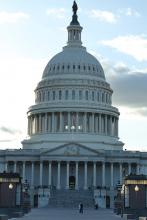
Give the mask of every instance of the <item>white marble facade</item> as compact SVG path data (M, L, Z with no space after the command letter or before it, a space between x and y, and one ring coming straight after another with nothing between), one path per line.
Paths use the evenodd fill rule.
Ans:
M87 52L85 47L82 46L81 37L82 28L77 19L77 15L74 13L71 23L67 28L68 32L68 39L67 46L63 47L63 51L54 56L46 66L41 80L38 84L35 91L35 104L30 107L28 111L28 138L22 141L23 148L18 150L0 150L0 171L15 172L19 172L22 177L23 183L26 179L30 186L30 193L33 206L34 195L39 194L41 189L48 188L50 191L53 187L58 190L71 188L74 190L78 190L82 189L86 190L90 189L94 190L94 196L98 198L100 192L95 190L101 189L105 189L104 195L110 197L110 206L113 207L116 186L119 180L122 185L124 176L130 173L143 174L147 174L147 154L142 152L123 151L123 144L119 139L118 133L119 121L119 110L112 105L112 90L106 81L104 72L102 66L96 58ZM100 206L105 207L105 203L99 200Z

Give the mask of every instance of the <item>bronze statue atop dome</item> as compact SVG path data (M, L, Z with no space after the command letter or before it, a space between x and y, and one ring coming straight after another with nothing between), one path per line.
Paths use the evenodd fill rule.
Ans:
M78 8L77 4L74 0L72 8L75 15L76 15L76 13L78 9Z

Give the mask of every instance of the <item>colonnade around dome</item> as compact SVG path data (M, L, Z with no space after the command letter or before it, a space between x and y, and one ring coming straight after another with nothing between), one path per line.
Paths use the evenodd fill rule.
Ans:
M118 137L118 118L115 116L107 114L102 113L86 112L56 112L52 111L54 112L41 113L30 115L28 118L28 133L29 135L33 135L41 133L43 134L46 133L58 133L58 132L62 133L62 132L66 133L70 132L75 133L87 133L103 135Z

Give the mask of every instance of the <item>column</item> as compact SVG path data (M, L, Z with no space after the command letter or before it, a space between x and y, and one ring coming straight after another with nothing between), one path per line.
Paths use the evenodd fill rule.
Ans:
M70 112L68 112L68 131L70 132L71 123L70 116Z
M78 187L78 162L76 162L76 184L75 188L78 189L79 185Z
M107 115L105 113L105 135L107 135L107 123L108 125L107 120Z
M25 182L25 178L26 180L25 175L25 161L23 161L23 165L22 176L23 182Z
M55 130L55 125L54 127L55 123L55 115L53 111L51 115L52 125L52 131L54 134Z
M120 163L120 184L122 184L122 163Z
M85 160L84 165L84 189L87 190L87 162Z
M5 161L5 165L4 170L6 172L8 172L8 163L9 162Z
M106 186L105 185L105 162L102 162L102 187Z
M111 185L112 189L114 186L113 177L114 179L113 168L113 163L111 163Z
M96 114L95 117L95 128L94 132L97 133L98 133L98 114Z
M52 181L51 179L52 175L52 165L50 160L49 162L49 171L48 175L49 179L48 180L48 185L51 186L52 184L51 185Z
M32 116L29 116L29 132L31 136L32 134Z
M48 130L48 115L49 114L45 113L45 129L44 127L46 133Z
M57 189L60 189L60 180L61 172L60 174L61 168L61 163L62 162L58 161L58 166L57 179Z
M42 183L43 171L43 163L44 162L40 161L40 185L42 188Z
M28 116L28 133L30 136L30 116Z
M92 128L91 129L92 133L94 133L94 113L92 113L92 123L91 124Z
M140 173L140 164L137 164L137 168L136 173L138 176Z
M16 167L17 163L18 162L14 161L14 167L13 172L16 173L17 169L17 165Z
M35 115L35 134L38 132L37 127L37 115Z
M101 114L99 112L99 131L100 135L102 132L102 128L100 127L102 126L101 123L102 125L101 120Z
M69 189L69 162L67 162L66 167L66 189Z
M62 132L63 130L63 123L62 125L63 120L62 116L62 112L60 112L60 126L59 131Z
M35 187L34 186L34 162L32 162L31 169L31 188Z
M95 189L96 185L96 162L93 162L93 186Z
M83 128L84 132L87 132L87 113L85 111L84 115L83 119L84 118L83 126L84 124L84 130Z
M118 138L118 118L116 118L116 135Z
M129 163L128 166L128 175L130 175L131 171L131 163Z
M39 130L40 134L42 130L42 116L43 115L39 114Z
M79 120L79 116L77 111L76 114L76 132L78 132L79 127L78 129L79 122L78 124Z
M110 126L109 124L110 128L109 126L110 133L110 136L112 136L112 116L110 114Z

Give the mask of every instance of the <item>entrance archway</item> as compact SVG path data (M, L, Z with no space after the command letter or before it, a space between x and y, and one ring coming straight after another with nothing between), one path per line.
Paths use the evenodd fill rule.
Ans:
M75 176L70 176L69 179L69 189L75 189Z

